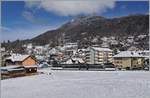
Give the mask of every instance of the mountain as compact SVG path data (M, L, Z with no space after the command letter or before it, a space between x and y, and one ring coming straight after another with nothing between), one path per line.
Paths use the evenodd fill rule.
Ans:
M83 42L84 39L92 40L93 38L98 36L98 38L104 37L114 36L120 38L127 36L133 36L144 35L148 35L149 31L149 15L133 15L129 16L126 16L117 18L113 18L111 19L99 16L87 16L79 17L66 23L56 30L48 31L30 40L33 42L41 44L46 44L50 42L58 43L59 41L59 40L63 39L63 33L67 39L68 37L70 42L75 42L78 40L79 42Z
M64 42L79 42L79 43L81 47L85 45L98 44L102 44L103 42L101 39L101 38L106 37L109 41L109 37L115 37L115 41L116 40L119 42L126 39L131 36L134 36L134 42L136 39L137 43L134 43L135 46L140 47L142 47L146 49L148 48L148 42L149 36L148 38L149 28L149 15L129 15L131 16L126 16L115 18L107 18L100 16L81 16L74 19L66 23L59 28L55 30L48 31L32 39L30 39L30 42L41 45L47 44L51 44L53 46L57 45ZM141 39L137 39L137 37L140 35L147 35L147 36ZM95 39L96 37L97 41L94 43L91 41ZM133 45L133 42L132 44L128 46L128 47L132 45ZM126 43L125 41L124 44ZM145 46L140 46L143 45ZM141 41L142 39L142 43Z

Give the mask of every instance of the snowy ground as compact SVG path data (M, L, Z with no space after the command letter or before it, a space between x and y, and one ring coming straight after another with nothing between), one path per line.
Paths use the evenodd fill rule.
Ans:
M130 72L132 71L66 71L62 70L56 71L51 71L51 75L48 74L49 70L44 71L46 74L25 77L10 79L2 80L1 83L1 98L150 98L150 72L138 71Z

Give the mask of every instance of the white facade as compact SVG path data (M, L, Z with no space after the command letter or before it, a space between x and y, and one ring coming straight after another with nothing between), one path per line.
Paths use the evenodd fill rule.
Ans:
M108 48L93 47L89 47L86 52L86 63L89 64L101 64L105 63L112 62L112 50Z

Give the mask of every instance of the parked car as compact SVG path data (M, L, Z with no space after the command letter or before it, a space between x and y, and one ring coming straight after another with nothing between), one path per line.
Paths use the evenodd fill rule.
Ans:
M148 71L149 70L149 66L145 66L147 67L144 67L144 70Z
M39 64L38 63L38 68L46 68L52 66L50 65L46 62L44 62Z
M115 71L116 69L114 64L110 63L104 63L103 68L104 66L104 70L109 71Z

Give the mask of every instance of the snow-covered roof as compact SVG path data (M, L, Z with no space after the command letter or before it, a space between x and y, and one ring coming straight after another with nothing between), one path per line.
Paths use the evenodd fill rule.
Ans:
M85 63L84 62L82 58L72 58L73 60L78 61L81 63Z
M100 51L113 51L111 49L107 48L95 47L91 47L95 50Z
M44 56L39 55L35 55L36 59L40 60L44 60Z
M35 46L36 50L37 49L45 48L43 46Z
M64 62L64 64L73 64L73 61L75 61L75 63L81 62L80 63L84 63L84 62L82 58L72 58L72 59L68 59L66 62ZM73 61L72 60L73 60Z
M77 43L66 43L66 45L77 45Z
M73 64L72 60L70 59L65 62L63 63L66 64Z
M10 60L14 62L17 61L22 61L31 55L25 55L17 54L13 54L9 57L5 59L8 60Z
M61 51L65 51L65 47L59 46L57 46L57 49Z
M78 51L86 51L88 49L78 49Z
M48 52L51 54L55 54L59 53L59 50L55 49L57 48L53 48Z
M20 66L18 65L9 65L11 66L1 67L1 69L13 69L21 67L21 64Z
M58 49L56 48L54 48L50 50L49 53L51 55L58 55L63 53Z
M137 51L123 51L118 54L112 57L144 57L144 55Z
M5 51L5 48L4 47L0 47L0 51Z

